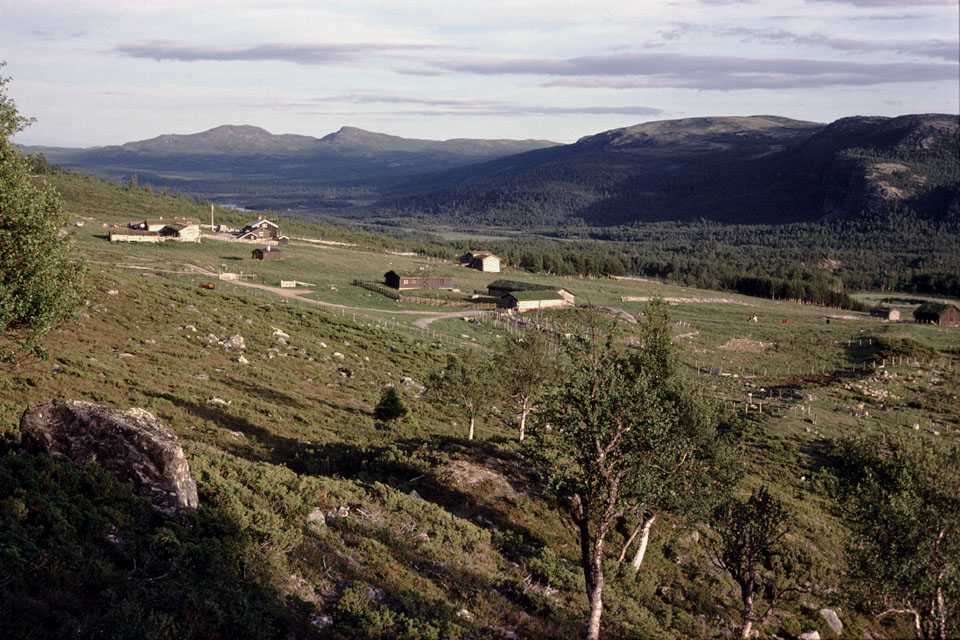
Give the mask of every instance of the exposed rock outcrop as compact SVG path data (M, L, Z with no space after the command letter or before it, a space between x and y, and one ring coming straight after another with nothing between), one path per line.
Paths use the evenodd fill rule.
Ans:
M46 404L28 409L21 418L22 449L27 452L42 452L57 460L69 462L80 467L94 461L104 468L116 474L118 478L132 484L136 493L150 500L160 512L170 515L181 509L198 507L197 488L177 437L149 412L139 408L122 411L83 401L66 401Z

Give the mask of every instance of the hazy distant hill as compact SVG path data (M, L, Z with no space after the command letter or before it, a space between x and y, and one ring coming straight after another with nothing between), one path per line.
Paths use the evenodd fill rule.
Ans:
M39 148L50 162L126 181L136 172L140 183L183 191L202 198L257 209L295 209L395 221L553 230L574 226L611 226L653 221L687 221L703 219L734 223L788 223L868 216L910 209L922 218L937 220L960 215L960 173L958 116L929 114L896 117L849 117L827 125L774 116L716 117L650 122L591 135L567 146L536 140L413 140L346 127L323 138L273 134L252 126L224 126L193 135L168 135L124 145L81 150Z
M384 183L405 176L444 169L555 145L551 142L538 140L483 140L461 139L441 141L407 139L346 127L322 138L288 134L276 135L258 127L225 125L201 133L186 135L171 134L121 145L83 149L28 147L25 152L42 152L50 163L94 173L106 178L128 180L136 172L139 182L168 187L215 200L230 200L251 208L272 206L280 208L329 205L344 206L352 204L341 199L371 200Z
M550 228L574 223L595 226L666 220L711 220L742 223L776 223L817 220L875 213L894 202L910 207L923 217L941 219L956 205L958 188L958 117L946 115L913 115L896 118L852 117L827 125L769 116L701 118L646 123L586 137L571 145L533 151L479 165L416 178L398 186L379 208L382 215L407 215L500 225Z

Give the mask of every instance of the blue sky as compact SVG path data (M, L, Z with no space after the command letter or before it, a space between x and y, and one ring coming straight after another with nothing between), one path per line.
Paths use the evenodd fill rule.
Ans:
M65 146L99 146L149 138L166 133L195 133L223 124L252 124L276 133L295 133L320 137L347 125L410 138L538 138L570 143L584 135L646 121L700 116L769 114L826 122L845 116L958 111L960 9L956 0L579 0L407 0L403 1L141 0L0 0L0 53L9 92L22 112L38 121L16 138L19 143Z

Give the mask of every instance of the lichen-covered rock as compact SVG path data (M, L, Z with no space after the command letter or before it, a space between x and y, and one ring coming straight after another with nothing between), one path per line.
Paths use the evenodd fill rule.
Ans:
M57 460L66 461L81 467L92 461L114 473L120 479L132 484L136 493L150 500L160 512L170 515L183 508L195 508L198 504L197 488L177 437L149 412L139 408L122 411L83 401L67 401L46 404L28 409L21 418L22 450L29 452L42 452Z

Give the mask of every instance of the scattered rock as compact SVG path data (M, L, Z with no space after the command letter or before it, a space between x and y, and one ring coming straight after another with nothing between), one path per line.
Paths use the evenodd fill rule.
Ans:
M463 608L456 612L457 617L467 620L472 620L474 616L470 611L465 608Z
M841 636L843 626L840 619L834 610L826 608L823 608L819 610L820 615L824 618L833 631L838 637Z
M194 333L198 331L194 325L187 325L183 327L184 330L188 330Z
M308 527L316 529L321 529L325 527L326 523L326 516L324 511L320 507L315 507L307 517Z
M408 495L414 499L423 500L422 496L414 489L409 492Z
M325 628L329 627L333 625L333 620L331 616L323 614L325 615L319 615L315 617L311 620L312 624L316 626L321 628Z
M114 289L110 289L112 290L107 290L106 292L108 295L115 296L119 294L119 291Z
M128 353L120 353L115 356L115 357L119 359L130 359L136 357L132 354Z
M419 391L425 391L425 386L417 382L409 377L402 377L400 383L408 387L416 389Z
M123 411L87 402L67 401L36 406L25 411L21 419L22 447L24 451L45 453L55 460L66 461L81 468L93 460L122 480L132 484L136 493L149 499L160 512L170 515L181 509L198 507L197 489L177 437L147 411L136 407Z
M242 355L238 357L238 363L243 364L249 364L249 360L247 359Z
M320 346L322 348L327 348L327 345L322 341L318 341L318 346Z
M232 401L227 401L219 397L214 397L207 400L207 405L219 405L226 406L230 405Z
M821 640L821 636L817 630L806 632L797 636L797 640Z
M245 342L243 337L239 334L235 334L225 341L221 343L227 350L236 349L245 349Z
M343 354L339 352L334 352L333 355L334 357L342 359L344 358L344 354Z
M201 373L194 375L194 378L200 380L205 381L209 380L209 375L204 373Z
M191 304L184 308L188 311L194 312L198 312L198 310L196 306Z
M272 337L281 339L285 340L290 338L289 334L286 333L279 328L273 327L274 330L272 334Z

